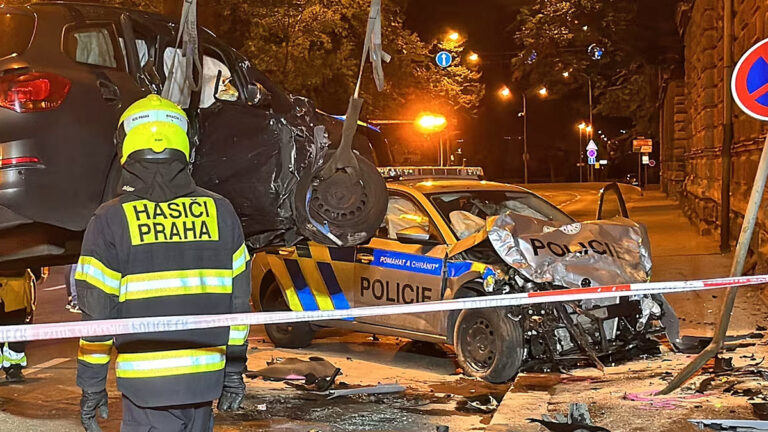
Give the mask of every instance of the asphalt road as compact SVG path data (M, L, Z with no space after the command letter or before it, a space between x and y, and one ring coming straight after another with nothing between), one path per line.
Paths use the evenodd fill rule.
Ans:
M467 398L485 398L489 395L502 396L510 386L491 386L456 375L454 353L448 348L387 337L372 339L370 335L333 330L322 331L310 347L303 350L275 349L260 328L253 328L250 339L249 370L257 370L275 358L322 356L341 369L343 374L340 380L354 386L397 382L407 387L406 395L391 399L362 399L329 401L285 385L258 380L248 381L248 395L243 412L229 415L217 414L217 431L288 431L305 432L313 429L325 431L433 431L437 425L449 425L451 430L486 430L484 425L498 423L492 415L467 409ZM0 383L0 430L79 432L78 416L80 391L75 384L77 341L73 340L30 342L27 350L30 366L26 371L27 382L22 384ZM642 197L630 187L626 192L631 216L649 226L654 260L654 280L664 280L722 276L728 273L730 257L718 254L715 239L699 236L677 209L657 192ZM673 296L669 299L681 317L684 333L702 335L710 333L722 296L716 291ZM531 189L548 199L579 220L593 219L596 211L600 184L582 185L530 185ZM65 310L66 298L63 268L53 268L48 280L38 288L38 305L34 320L39 323L79 320L79 316ZM751 332L766 316L766 308L754 289L740 293L731 329L738 333ZM119 431L120 399L112 372L108 381L111 418L102 424L105 431ZM499 419L521 414L514 408L511 412L497 413ZM568 390L557 390L566 399Z

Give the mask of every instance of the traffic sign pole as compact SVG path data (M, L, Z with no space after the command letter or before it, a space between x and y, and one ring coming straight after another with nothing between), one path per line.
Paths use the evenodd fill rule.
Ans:
M764 121L768 120L768 58L768 39L765 39L751 48L744 54L735 67L731 81L732 98L746 114ZM768 137L766 137L742 225L731 268L731 276L742 276L757 219L760 206L768 178ZM719 320L711 343L677 375L659 394L667 394L676 389L691 377L708 361L718 353L725 339L738 289L729 286L721 311ZM730 226L721 226L720 230L728 230Z

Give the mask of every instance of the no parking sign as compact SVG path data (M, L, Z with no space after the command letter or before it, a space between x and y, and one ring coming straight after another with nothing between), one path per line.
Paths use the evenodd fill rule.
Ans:
M760 120L768 121L768 38L751 47L741 58L734 69L731 85L733 98L742 110L750 116Z

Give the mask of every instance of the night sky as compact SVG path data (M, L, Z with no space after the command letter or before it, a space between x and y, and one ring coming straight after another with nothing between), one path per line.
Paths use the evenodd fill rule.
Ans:
M517 114L521 109L519 96L508 102L499 101L497 90L503 85L515 86L509 80L511 73L508 61L516 49L511 28L520 7L529 2L521 0L489 0L477 1L455 0L411 0L406 10L406 26L415 31L426 41L439 38L450 29L458 31L467 38L466 48L480 54L482 62L483 81L486 85L486 94L476 119L461 125L458 137L464 139L464 152L469 164L483 165L490 178L503 178L515 181L522 181L522 120ZM528 96L528 142L531 159L529 166L531 181L570 180L578 179L578 171L575 165L578 157L579 135L575 125L588 116L587 90L585 86L564 95L554 95L544 100ZM641 0L637 26L648 36L643 38L649 53L677 52L681 49L674 22L675 1L670 0ZM631 122L626 118L604 118L595 115L595 124L610 136L618 135L620 129L629 129ZM636 158L629 155L624 164L613 166L604 174L619 179L636 170ZM553 143L565 149L565 153L552 154ZM573 99L577 103L563 103L565 99ZM580 107L579 100L583 100L583 109L569 107Z

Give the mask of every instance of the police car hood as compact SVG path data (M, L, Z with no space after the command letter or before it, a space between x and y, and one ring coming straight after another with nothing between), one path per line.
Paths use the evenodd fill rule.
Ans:
M580 287L584 283L594 286L648 281L651 271L651 254L648 236L645 227L628 219L619 217L607 220L581 222L564 225L510 212L488 219L484 229L465 241L476 244L487 238L503 261L520 271L524 276L536 282L547 282L566 287Z

